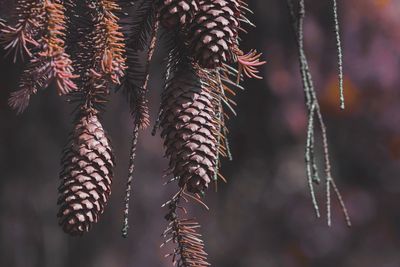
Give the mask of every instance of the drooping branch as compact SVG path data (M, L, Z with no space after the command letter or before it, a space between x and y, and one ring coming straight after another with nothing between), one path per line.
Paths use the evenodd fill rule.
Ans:
M101 51L101 67L103 72L110 77L111 81L116 84L121 84L120 80L125 74L126 65L125 64L126 59L125 56L125 49L124 36L118 23L119 18L116 15L120 8L116 0L99 0L99 19L96 26L99 33L99 37L97 41L104 44L104 50Z
M173 265L179 267L203 267L210 266L207 260L207 254L204 249L204 243L201 238L201 234L198 233L198 229L200 228L200 224L193 218L188 219L183 217L187 214L187 210L183 207L181 202L188 201L188 196L184 189L181 189L167 202L162 206L168 208L168 212L165 218L169 223L169 225L163 234L165 241L161 246L162 247L170 243L176 244L174 251L164 256L172 257Z
M70 25L75 27L77 43L73 47L74 57L79 75L78 84L80 90L70 94L70 101L76 104L74 127L67 145L64 151L62 161L62 170L60 174L61 184L59 188L59 224L63 227L64 231L72 235L82 235L90 230L93 225L98 222L100 216L104 211L111 193L111 187L115 163L110 139L102 126L99 114L106 100L110 87L116 80L122 68L118 56L120 46L111 43L118 42L114 37L113 29L104 24L105 14L97 11L102 10L106 12L112 7L105 6L107 1L97 1L87 0L75 3L70 1L69 5L76 8L73 18L77 25ZM113 59L111 61L106 58L112 54Z
M31 58L29 63L21 79L19 91L12 93L9 102L10 106L15 109L20 113L24 111L29 103L30 96L36 93L39 89L48 87L52 81L54 81L59 95L64 95L78 89L73 79L78 78L73 73L74 71L70 57L65 51L66 20L65 13L65 8L62 2L58 0L32 1L21 0L17 4L16 10L18 19L15 27L8 26L3 28L0 33L2 41L10 52L14 50L14 62L17 55L27 53ZM34 45L34 47L29 47L29 44Z
M130 48L128 55L128 76L126 81L126 85L132 114L133 118L133 126L134 128L132 136L132 142L130 154L130 158L128 172L128 177L126 190L126 194L124 202L124 220L122 230L123 237L128 237L129 219L129 204L131 196L131 190L133 178L134 166L134 162L136 155L136 148L140 130L147 128L150 123L149 116L149 112L147 96L148 85L150 74L150 64L153 57L156 46L158 27L158 21L154 20L153 22L150 42L148 48L144 71L143 73L139 73L136 66L133 64L137 58L139 47L135 49ZM139 86L135 85L139 82Z
M345 104L344 87L344 83L343 62L343 52L341 38L340 28L338 14L338 9L337 0L332 0L333 4L333 11L334 19L336 43L337 48L338 66L339 89L340 93L340 107L343 111L345 108Z
M44 0L44 7L46 16L45 23L45 33L41 41L41 50L38 54L37 58L32 60L42 62L45 66L46 72L49 72L49 80L54 78L59 95L64 95L78 89L72 79L79 77L74 75L73 72L72 62L69 55L65 51L66 20L65 15L65 8L61 0Z
M1 23L0 34L0 42L7 51L7 54L13 54L13 61L16 62L18 58L18 54L23 59L25 54L31 57L32 55L31 49L38 46L40 37L36 36L42 32L45 18L45 10L42 1L34 0L18 0L14 11L14 15L11 19L12 21L16 21L14 26L9 25L6 23Z
M73 37L77 42L74 46L73 50L76 69L79 76L78 85L82 89L72 95L73 100L85 102L78 105L98 110L102 109L111 86L119 83L121 78L125 75L125 46L123 42L123 35L118 24L118 19L114 13L118 11L119 7L115 1L107 0L88 0L81 2L71 3L75 9L75 13L73 17L74 22L73 29L76 33Z
M132 141L130 153L129 163L128 174L128 178L126 186L123 215L124 217L123 221L122 234L123 237L126 238L128 237L129 221L129 214L131 194L132 185L134 169L135 169L135 162L137 146L138 139L139 133L139 124L134 124L134 127L132 137Z
M314 183L319 184L320 180L317 165L315 159L314 144L315 146L315 134L314 130L316 122L318 123L321 130L323 150L324 155L326 195L327 215L327 221L328 225L331 225L331 187L332 187L342 208L347 223L350 227L351 223L346 206L333 178L331 171L331 164L330 160L326 126L322 115L319 103L306 56L304 49L304 32L303 28L305 13L305 4L304 0L299 0L298 10L297 14L292 0L287 0L287 2L294 31L296 35L296 40L299 56L299 61L301 74L305 96L306 105L308 113L307 137L305 157L308 184L310 189L312 200L317 216L320 217L320 209L315 194Z

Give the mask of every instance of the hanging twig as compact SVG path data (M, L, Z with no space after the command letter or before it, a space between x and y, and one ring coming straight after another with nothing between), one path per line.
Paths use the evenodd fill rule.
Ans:
M132 142L130 154L130 158L128 174L128 178L126 188L126 193L124 203L125 207L124 208L124 218L122 231L122 235L124 238L128 237L129 219L129 205L131 194L131 184L132 186L134 167L135 167L134 162L136 155L137 144L138 140L139 130L139 125L135 124L132 136Z
M145 76L142 82L142 86L139 94L137 94L136 107L134 107L133 118L134 116L134 128L132 136L132 144L130 154L130 161L129 165L128 178L126 190L126 194L124 202L124 218L122 232L122 236L126 238L128 236L129 220L129 205L131 194L131 187L133 179L134 166L134 162L136 155L136 150L139 133L139 130L145 128L149 125L148 112L146 103L146 99L145 95L147 91L149 78L150 63L154 54L156 44L158 29L158 21L155 21L148 50L147 55L145 70ZM141 107L145 105L145 108Z
M326 178L327 218L327 222L330 227L331 223L331 185L334 189L334 191L342 208L347 223L350 227L351 223L348 212L341 195L336 185L331 173L331 166L329 154L329 150L326 127L323 118L317 97L307 59L304 50L303 29L305 13L305 4L304 0L299 0L298 14L296 15L292 0L287 0L288 5L293 26L296 36L296 40L298 48L300 68L305 96L306 105L308 112L307 142L306 147L305 157L307 169L307 178L310 189L313 205L317 215L317 217L320 217L319 206L315 194L313 183L319 183L317 166L315 161L314 146L315 141L314 128L315 123L314 116L317 116L317 121L320 127L321 131L324 155L325 173Z
M186 203L189 200L185 198L186 193L184 188L181 188L170 200L164 203L162 207L168 207L168 212L164 219L170 222L167 228L162 235L166 240L159 247L163 247L169 243L173 243L176 244L176 248L170 253L165 255L165 257L172 257L173 265L179 267L205 267L210 265L207 261L207 254L204 249L204 243L201 238L201 234L198 233L198 229L202 226L193 218L184 218L187 214L186 208L182 207L180 203L184 200Z
M338 61L338 74L339 80L340 100L340 107L343 111L345 108L344 85L343 64L343 54L341 42L340 25L339 27L338 11L337 0L332 0L333 2L333 12L334 16L335 32L337 51Z

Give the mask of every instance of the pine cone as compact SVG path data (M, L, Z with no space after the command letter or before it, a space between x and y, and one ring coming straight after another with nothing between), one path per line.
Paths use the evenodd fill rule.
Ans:
M177 26L185 26L192 22L195 15L198 11L198 0L160 0L159 9L160 17L160 21L163 26L168 29L171 29Z
M204 191L215 176L217 160L217 153L218 143L216 135L218 127L214 105L214 97L211 91L204 87L191 71L183 68L169 82L163 94L162 101L162 106L161 123L162 131L161 136L165 139L164 144L166 148L166 155L170 160L169 166L172 173L175 177L179 177L179 186L182 187L186 186L188 191L192 193L200 193Z
M201 67L212 69L220 66L225 62L231 61L233 57L233 53L232 49L238 45L238 40L239 20L241 16L239 0L203 0L200 4L200 10L198 14L195 18L188 32L189 44L191 48L191 52L194 58L198 62Z
M111 192L111 186L113 173L114 159L109 140L95 112L88 112L79 119L71 136L70 142L66 149L62 159L63 169L60 175L61 180L61 184L59 188L59 195L58 204L60 208L58 215L60 224L65 232L74 235L81 235L85 232L89 231L93 223L97 222L99 217L103 212Z

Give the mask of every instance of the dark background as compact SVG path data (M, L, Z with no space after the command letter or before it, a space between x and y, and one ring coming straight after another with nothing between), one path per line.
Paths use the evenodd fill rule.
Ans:
M289 23L285 0L254 0L248 2L256 14L250 18L258 25L243 40L244 49L257 48L268 62L262 70L264 81L252 80L245 83L247 90L238 94L238 116L229 121L234 162L224 161L223 172L230 182L226 185L220 184L218 193L208 191L206 202L212 210L208 212L194 204L192 211L203 225L202 230L212 265L223 267L400 267L400 94L400 15L400 2L396 0L339 0L345 60L347 110L339 112L336 72L336 57L331 6L333 1L307 0L308 10L306 22L306 47L327 124L334 175L347 203L353 222L353 227L349 229L345 224L337 202L333 201L333 226L329 229L324 218L317 220L314 215L305 176L304 151L306 128L306 116L293 36ZM159 207L170 195L175 186L163 187L163 171L167 165L160 138L151 136L148 129L140 138L131 214L130 236L127 240L120 237L123 195L127 170L131 123L128 107L123 95L113 93L103 122L112 138L117 160L117 166L110 203L100 222L83 238L72 238L64 234L57 224L56 205L60 154L71 127L71 107L50 88L33 97L28 111L19 117L7 107L7 99L10 92L16 90L22 64L15 65L0 52L0 267L64 267L171 266L170 260L163 257L169 250L158 248L162 241L160 236L166 225L163 215L166 211ZM162 85L161 74L162 53L158 53L152 65L152 77L150 98L153 123L157 113ZM3 0L0 4L0 14L5 15L14 2ZM321 207L325 207L324 187L320 186L318 196Z

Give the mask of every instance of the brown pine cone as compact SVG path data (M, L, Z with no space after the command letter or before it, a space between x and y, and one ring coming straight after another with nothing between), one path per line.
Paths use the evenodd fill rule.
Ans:
M162 106L161 123L162 131L161 135L164 139L164 145L166 148L166 155L170 160L169 167L174 177L179 177L179 186L182 187L186 186L187 190L192 193L200 193L204 191L215 176L217 160L217 153L218 143L216 135L218 128L218 123L216 119L216 112L214 106L214 97L211 91L206 87L201 85L200 82L190 70L182 68L169 82L162 96Z
M99 217L103 212L111 192L111 186L113 173L114 159L109 140L95 112L88 112L79 119L72 134L69 144L65 150L62 161L63 167L61 174L60 173L61 184L59 188L59 194L58 204L60 208L58 215L60 224L65 232L74 235L80 235L89 231L93 223L97 222Z
M177 26L186 26L191 23L195 15L198 11L198 0L160 0L159 7L160 21L163 26L168 29L172 29Z
M193 56L200 66L206 68L213 69L220 66L225 62L231 61L233 57L233 48L238 45L238 40L239 20L241 16L239 0L203 0L200 4L199 8L200 10L194 20L188 32L189 44Z

